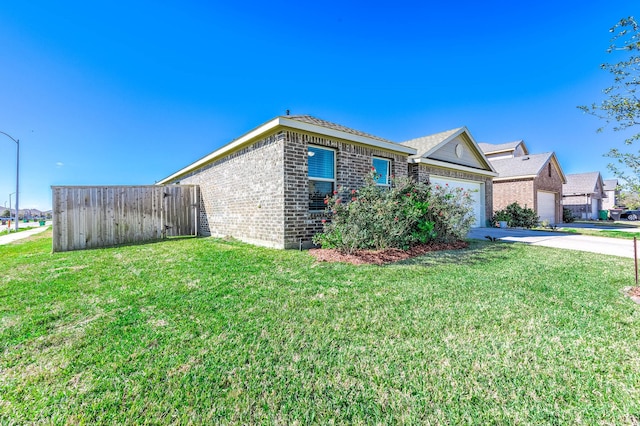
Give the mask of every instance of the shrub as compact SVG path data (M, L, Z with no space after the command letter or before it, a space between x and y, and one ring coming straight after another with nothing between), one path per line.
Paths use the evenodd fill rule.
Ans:
M539 221L538 217L532 209L525 207L521 207L516 201L505 208L505 209L494 212L493 222L504 221L506 220L509 227L516 227L531 228L537 225Z
M493 217L492 222L496 227L498 223L499 222L508 222L511 218L509 214L508 214L506 210L500 210L496 212L495 212Z
M408 248L417 244L427 243L431 241L448 242L462 239L466 236L473 221L471 203L469 194L460 189L451 190L437 186L432 187L406 178L392 180L391 188L378 186L375 181L376 174L372 171L365 179L365 185L361 188L348 190L341 187L325 200L329 219L325 221L323 232L315 235L313 241L325 248L336 248L344 252L351 252L362 249Z
M570 223L574 222L575 218L571 210L567 208L563 208L563 222L566 223Z

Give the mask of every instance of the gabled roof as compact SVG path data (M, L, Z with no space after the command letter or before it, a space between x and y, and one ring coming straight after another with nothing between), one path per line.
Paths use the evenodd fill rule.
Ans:
M573 174L567 175L567 183L563 187L563 195L581 195L598 193L597 188L598 180L600 183L600 188L602 188L603 184L601 176L599 172L586 172L588 173Z
M253 143L269 134L273 133L279 128L287 128L314 133L374 147L389 151L410 155L417 154L415 149L379 137L307 115L296 115L292 116L279 116L254 129L184 168L161 180L156 184L164 184L170 182L222 157Z
M534 178L539 175L545 165L550 161L555 164L563 182L566 182L566 178L556 158L555 153L551 152L537 154L528 154L523 156L497 159L492 159L491 163L498 173L497 181L511 179L515 179Z
M618 180L616 179L606 179L608 180L603 180L603 186L605 191L613 191L617 189L618 185Z
M457 128L430 135L425 136L402 142L400 144L417 149L417 153L410 156L410 161L417 163L425 163L440 167L451 168L455 168L473 173L491 176L496 176L496 172L482 152L466 127ZM444 146L456 140L463 140L467 146L471 148L475 164L465 164L462 162L457 162L445 161L437 155L446 147Z
M418 153L411 157L428 157L428 155L434 151L441 145L452 139L467 129L464 127L461 127L449 130L434 134L413 139L400 143L402 144L417 149Z
M527 154L529 153L527 148L522 139L517 141L509 142L500 144L480 143L478 144L483 153L488 154L506 153L515 151L518 146L522 145L524 153Z

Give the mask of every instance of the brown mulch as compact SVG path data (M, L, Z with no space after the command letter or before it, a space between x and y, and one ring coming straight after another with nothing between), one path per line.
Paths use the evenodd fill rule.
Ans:
M399 261L422 255L430 252L448 250L456 250L463 249L468 247L468 243L463 241L451 243L434 243L415 246L407 250L395 249L375 250L361 250L350 254L342 253L335 249L310 249L309 252L317 261L324 262L337 262L350 263L355 265L368 264L382 265Z

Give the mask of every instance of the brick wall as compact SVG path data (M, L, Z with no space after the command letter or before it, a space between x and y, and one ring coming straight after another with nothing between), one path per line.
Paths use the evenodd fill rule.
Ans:
M409 175L419 182L428 182L431 174L443 177L462 180L476 181L484 184L485 200L485 219L489 219L492 215L492 206L494 202L494 184L492 178L467 172L441 168L421 163L409 164ZM480 224L481 226L485 226L485 224Z
M308 161L308 145L314 145L330 147L336 150L336 185L348 188L358 188L363 185L365 176L371 169L373 156L390 159L392 174L397 177L407 177L407 156L343 141L295 131L280 131L229 155L204 166L177 180L183 184L197 184L200 188L200 235L229 236L254 244L278 248L311 247L311 237L322 230L322 219L326 217L323 212L309 212Z
M328 138L296 131L287 131L286 136L284 162L285 212L284 227L286 248L310 247L312 236L322 230L321 220L326 217L323 213L314 213L309 211L308 176L308 160L307 153L309 145L325 146L336 150L336 185L348 189L355 189L363 186L365 176L371 171L373 156L391 159L391 173L396 177L407 177L407 156L382 150L376 148L353 144L343 140Z
M563 185L562 178L557 169L553 165L549 168L549 164L548 162L534 180L534 187L536 195L538 190L550 192L554 192L556 194L555 198L555 215L556 219L555 223L562 223L563 214L562 213L562 191ZM535 199L535 205L534 210L538 212L537 200L537 194ZM552 175L549 176L549 169Z
M200 235L209 235L221 237L231 236L240 240L259 245L280 248L284 247L284 188L283 157L285 133L279 132L206 165L182 178L178 179L181 184L199 184L201 197L200 206Z
M535 208L534 191L534 179L526 179L524 180L511 180L495 182L493 184L493 212L500 210L515 202L517 202L521 207Z
M538 190L556 193L556 223L562 223L562 178L555 167L551 166L551 176L549 176L548 162L535 178L509 180L494 182L494 186L493 211L501 210L510 204L516 202L521 206L530 208L538 213L537 196Z

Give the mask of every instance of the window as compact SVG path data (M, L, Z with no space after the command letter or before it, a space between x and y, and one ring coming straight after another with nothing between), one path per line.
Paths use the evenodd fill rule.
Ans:
M548 177L551 177L552 176L551 163L548 163Z
M309 146L308 149L308 165L309 187L309 209L316 211L325 209L324 199L332 194L334 190L335 180L335 151L331 149Z
M374 157L372 163L373 167L375 171L378 176L375 180L378 185L390 185L390 160L381 158Z

